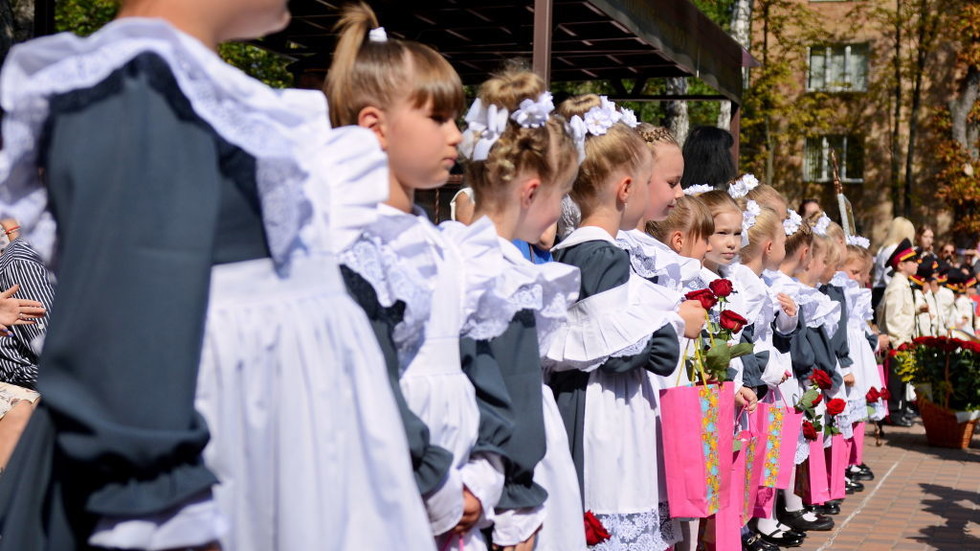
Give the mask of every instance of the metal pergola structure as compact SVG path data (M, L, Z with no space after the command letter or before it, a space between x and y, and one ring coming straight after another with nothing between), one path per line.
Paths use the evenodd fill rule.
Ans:
M368 0L390 35L426 43L436 48L452 63L466 84L479 84L511 58L530 59L533 69L550 82L576 82L607 80L617 89L610 99L631 101L696 100L732 101L731 131L737 141L733 153L737 156L743 68L757 64L742 47L687 0ZM323 78L335 43L334 27L341 7L350 0L289 0L292 21L284 31L255 42L260 46L297 60L292 66L297 76L312 75ZM684 76L698 77L718 93L702 95L645 95L642 90L650 79ZM35 30L38 35L54 32L54 0L36 0Z
M549 81L568 82L606 79L616 82L626 78L642 84L647 79L695 75L717 91L719 95L688 99L727 99L740 104L742 85L742 67L752 60L738 44L687 0L375 0L371 3L389 34L430 44L448 58L468 85L479 83L509 58L532 59L534 69ZM326 68L334 42L333 29L342 0L291 0L292 21L286 31L262 40L263 46L292 57L308 59L310 68ZM622 99L668 99L642 96L642 86L620 90Z

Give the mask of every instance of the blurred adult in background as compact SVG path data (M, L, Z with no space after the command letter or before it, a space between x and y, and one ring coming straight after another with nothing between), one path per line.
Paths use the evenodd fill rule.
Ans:
M801 201L798 211L804 220L808 220L811 216L821 212L822 209L819 203L816 199L808 198Z
M928 225L923 225L918 228L916 243L916 251L920 258L920 264L933 263L938 261L938 257L934 249L934 239L935 233L932 227Z
M915 229L911 221L903 217L896 217L890 224L885 239L876 254L874 261L874 270L872 290L872 306L876 310L892 275L888 269L887 262L897 246L903 239L912 242L915 238Z
M0 338L0 381L34 390L37 382L39 351L49 320L42 314L51 308L54 291L52 275L45 267L38 253L24 239L18 239L19 226L15 220L5 219L0 222L5 234L10 238L10 243L0 255L0 290L19 286L18 296L38 303L31 313L26 312L19 314L20 322L9 326L10 338Z
M694 128L689 134L683 146L682 152L684 160L684 173L681 181L683 189L696 185L708 185L718 188L726 184L736 176L736 172L732 152L735 138L727 131L719 128L708 126L700 126Z

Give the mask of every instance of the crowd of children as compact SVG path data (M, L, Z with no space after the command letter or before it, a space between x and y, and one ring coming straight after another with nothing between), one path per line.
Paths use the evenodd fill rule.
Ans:
M3 70L4 143L0 200L58 274L58 287L40 368L41 403L0 483L0 549L317 549L693 551L698 548L768 550L802 545L809 530L831 530L840 499L874 476L862 460L864 422L882 419L887 391L875 356L884 343L872 329L871 252L821 211L804 220L778 191L746 175L722 185L681 187L685 157L671 134L596 94L571 97L556 106L541 77L519 67L505 69L482 84L468 109L459 76L444 58L424 44L390 38L364 3L344 8L325 92L274 92L223 64L212 50L220 40L261 35L282 26L286 2L122 1L121 18L86 40L59 35L15 48ZM695 478L733 481L700 493L723 503L702 516L678 515L676 463L665 461L665 441L682 437L661 400L683 389L709 389L715 406L688 412L700 420L724 410L731 419L704 423L707 438L728 443L727 455L707 442ZM904 278L937 279L909 262L911 247L899 244L887 261L896 274L883 294L887 330L894 342L948 320L963 328L956 302L922 284L913 291ZM458 161L472 190L473 223L433 225L415 202L416 192L440 187ZM572 206L574 214L550 254L527 254ZM743 499L735 487L753 497L732 528L721 518ZM765 450L767 475L749 465L757 445Z

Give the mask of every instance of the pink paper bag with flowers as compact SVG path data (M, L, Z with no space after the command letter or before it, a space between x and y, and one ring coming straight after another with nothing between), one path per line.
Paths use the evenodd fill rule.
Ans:
M720 386L713 385L677 387L661 390L661 409L663 433L664 470L670 514L674 518L704 518L715 514L721 507L723 499L727 495L731 478L730 465L734 427L734 411L733 384L728 382Z
M846 494L845 482L844 478L850 452L847 440L840 434L832 435L832 442L831 447L825 448L828 482L830 499L843 499Z
M796 489L795 493L801 497L806 504L822 504L830 499L826 462L822 437L818 437L817 439L809 442L810 452L809 458L803 463L797 467Z
M754 436L748 431L741 431L734 440L735 445L738 449L733 452L731 462L728 467L731 474L731 480L728 493L724 496L722 505L719 511L715 514L714 521L710 526L710 536L706 538L704 542L707 551L724 551L741 549L741 528L745 523L743 516L748 468L748 464L752 454L751 442Z
M759 403L758 408L752 417L752 431L759 439L760 450L757 459L761 464L758 472L760 486L765 487L783 489L788 487L791 476L791 469L795 468L795 450L802 421L803 413L798 414L777 404Z

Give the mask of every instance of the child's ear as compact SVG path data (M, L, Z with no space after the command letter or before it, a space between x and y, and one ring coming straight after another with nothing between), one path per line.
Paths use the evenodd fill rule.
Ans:
M764 253L767 255L771 255L774 247L774 242L771 240L769 240L764 248Z
M617 199L620 203L625 204L628 202L632 193L634 181L631 176L625 176L617 185L616 189L617 193Z
M685 237L682 231L673 231L668 237L668 246L674 251L679 253L683 248L685 243Z
M374 106L365 106L358 114L358 126L371 130L376 136L383 150L387 150L387 130L384 112L380 109Z
M520 189L520 201L521 205L525 210L529 208L535 199L542 191L542 183L540 178L535 177L527 180L523 183Z

